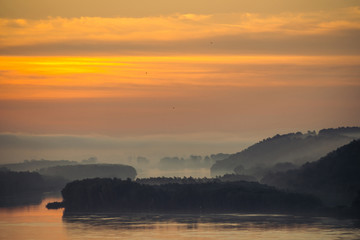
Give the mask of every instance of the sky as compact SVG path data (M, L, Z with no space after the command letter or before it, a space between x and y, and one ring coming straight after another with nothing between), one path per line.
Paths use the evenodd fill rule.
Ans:
M39 158L79 160L94 156L102 161L123 162L130 157L144 155L156 158L167 155L209 154L218 152L235 153L256 142L279 133L283 133L360 125L360 0L220 0L176 0L172 1L158 0L104 0L100 1L90 0L0 0L0 162L13 162Z

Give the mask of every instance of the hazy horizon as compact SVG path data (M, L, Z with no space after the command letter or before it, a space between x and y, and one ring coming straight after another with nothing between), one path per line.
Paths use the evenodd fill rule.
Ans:
M0 146L1 164L6 163L12 163L35 159L58 160L68 160L79 161L92 157L96 157L99 162L108 163L131 163L130 159L136 160L137 157L146 157L153 162L157 162L164 157L187 157L191 155L200 155L204 156L219 153L234 153L256 142L253 138L248 139L229 134L218 134L214 133L206 134L159 135L116 137L103 136L61 135L39 135L2 133L0 136Z
M0 133L0 164L22 162L25 160L60 160L81 161L91 157L95 157L99 163L118 163L134 165L138 165L136 162L137 157L146 157L152 165L158 163L161 158L168 157L174 157L187 158L191 155L198 155L203 157L218 153L233 154L241 151L250 146L267 138L272 137L278 134L283 134L299 132L306 133L309 131L318 131L322 129L308 129L306 130L286 131L276 132L272 129L266 136L264 131L263 135L252 136L248 133L241 136L241 134L221 133L195 133L171 135L165 135L129 136L119 137L99 135L67 135L55 134L41 135L18 133Z

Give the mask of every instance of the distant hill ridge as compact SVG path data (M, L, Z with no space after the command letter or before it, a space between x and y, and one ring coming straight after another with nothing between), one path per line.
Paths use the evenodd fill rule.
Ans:
M89 164L93 164L97 162L97 158L95 157L90 157L90 158L82 160L81 162L76 161L64 160L47 160L43 159L37 160L34 159L30 160L23 160L25 161L18 163L14 163L2 164L1 163L0 168L4 168L8 169L12 171L37 171L40 169L51 167L59 166L74 165Z
M211 176L222 175L235 172L235 168L248 169L260 166L270 167L278 163L289 162L298 165L317 160L328 153L360 137L360 127L341 127L334 129L321 129L317 135L315 131L309 131L304 134L300 132L281 135L278 134L271 138L268 138L255 144L240 152L231 155L227 158L221 161L217 161L211 168ZM247 174L246 171L242 173Z

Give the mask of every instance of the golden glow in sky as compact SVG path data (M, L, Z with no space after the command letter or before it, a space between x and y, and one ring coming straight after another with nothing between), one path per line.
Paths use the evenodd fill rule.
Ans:
M214 56L142 56L98 57L0 57L0 67L8 70L0 76L1 100L10 99L99 98L132 98L141 97L164 98L181 94L194 86L211 88L220 86L226 88L239 87L276 87L283 86L322 87L350 86L359 87L360 82L357 76L347 76L349 70L357 72L357 64L360 60L359 56L261 56L218 55ZM300 78L305 74L309 74L308 78ZM179 86L182 90L175 91Z

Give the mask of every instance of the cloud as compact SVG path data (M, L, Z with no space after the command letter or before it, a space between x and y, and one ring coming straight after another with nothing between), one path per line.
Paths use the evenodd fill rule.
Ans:
M172 0L171 2L166 0L134 0L130 1L124 0L104 0L100 1L96 0L62 0L61 2L56 0L1 0L0 17L9 18L17 18L40 19L51 17L75 18L83 16L96 17L128 17L132 18L154 16L169 15L178 13L183 14L206 14L221 13L246 12L266 14L278 14L284 12L303 12L326 11L354 6L359 6L359 0L295 0L290 1L286 0L240 0L214 0L210 1L206 0Z
M263 53L269 51L282 53L281 46L285 45L289 46L285 52L297 53L296 45L305 50L305 54L312 52L327 53L333 53L332 49L336 48L336 52L349 53L349 48L346 43L352 39L359 40L360 24L360 12L358 7L353 7L323 12L289 13L283 13L272 15L253 13L232 13L207 15L195 14L176 14L153 17L131 18L116 17L112 18L94 17L66 18L57 17L37 20L21 19L0 19L0 42L2 54L48 55L97 54L111 55L116 54L153 54L157 52L162 54L187 53L200 54L211 51L218 53L228 53L232 51L239 54L243 52ZM326 45L326 50L317 50L323 41ZM353 44L351 46L357 53L360 49ZM238 44L227 44L232 41ZM344 44L338 39L344 39ZM209 42L216 43L209 46Z

